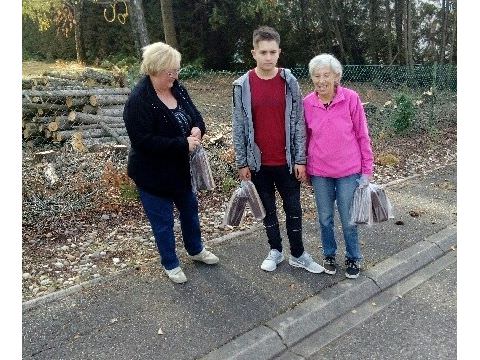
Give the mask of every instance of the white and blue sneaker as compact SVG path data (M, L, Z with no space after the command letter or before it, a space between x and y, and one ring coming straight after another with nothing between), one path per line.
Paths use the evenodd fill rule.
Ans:
M325 271L324 267L315 262L310 255L305 250L304 252L301 256L297 258L292 256L290 256L289 262L290 266L303 268L312 273L321 273Z
M269 271L269 272L274 271L277 267L277 265L283 261L284 257L283 253L275 249L272 249L267 256L260 266L262 270Z

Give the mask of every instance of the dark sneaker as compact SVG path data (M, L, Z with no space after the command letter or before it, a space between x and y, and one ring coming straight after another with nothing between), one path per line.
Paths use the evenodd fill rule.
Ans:
M358 277L359 276L360 268L357 262L349 259L346 259L345 263L346 267L346 270L345 275L347 278L354 279Z
M335 275L336 273L336 262L334 257L325 257L323 261L323 266L325 270L324 270L326 274Z

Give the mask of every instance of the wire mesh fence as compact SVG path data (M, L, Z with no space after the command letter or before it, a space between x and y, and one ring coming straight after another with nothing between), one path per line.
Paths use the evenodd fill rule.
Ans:
M347 82L372 83L372 85L384 87L394 87L405 86L411 88L428 88L447 89L456 92L457 84L457 69L456 65L444 64L435 64L431 65L415 65L411 66L395 65L344 65L342 81ZM200 78L210 73L193 67L187 67L181 70L181 75L183 79L189 79ZM297 67L291 69L293 74L300 80L309 78L309 72L307 67ZM244 71L235 72L219 71L220 72L213 72L219 76L240 76Z

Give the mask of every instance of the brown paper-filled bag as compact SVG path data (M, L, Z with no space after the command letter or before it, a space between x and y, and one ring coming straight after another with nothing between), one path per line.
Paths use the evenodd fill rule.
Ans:
M248 203L253 215L256 220L261 220L265 217L266 213L262 202L254 185L252 181L248 180L244 180L240 183L243 190L244 188L244 193L248 199Z
M354 193L354 196L351 207L351 224L362 224L371 225L374 223L382 222L394 217L393 213L393 209L384 189L380 186L376 184L371 183L364 187L357 187Z
M192 189L196 193L200 190L214 190L215 185L207 154L202 146L198 146L190 155L190 166Z
M373 221L373 218L371 202L371 189L367 186L365 187L357 187L355 191L352 203L350 212L351 216L351 224L364 224L371 225Z
M387 221L388 219L393 217L392 207L383 188L375 184L372 184L371 189L371 197L373 218L373 222L379 223L380 222Z
M233 193L227 206L223 220L223 225L239 226L244 216L246 205L248 200L246 196L242 187L236 189Z

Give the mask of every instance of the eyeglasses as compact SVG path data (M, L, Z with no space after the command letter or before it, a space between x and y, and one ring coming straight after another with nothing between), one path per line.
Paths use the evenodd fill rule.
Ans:
M169 70L164 70L167 75L171 77L175 77L178 76L181 70L182 69L167 69Z

